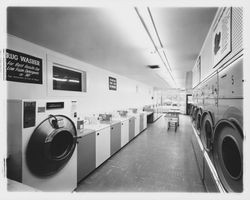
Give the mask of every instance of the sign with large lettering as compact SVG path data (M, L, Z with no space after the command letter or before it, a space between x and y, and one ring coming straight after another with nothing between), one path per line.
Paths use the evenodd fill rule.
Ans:
M110 77L109 78L109 90L117 90L117 82L116 78Z
M6 50L6 80L11 81L29 83L42 84L42 59L29 55L19 52L7 49Z
M231 45L232 35L232 9L230 8L224 8L218 13L217 17L213 26L213 30L212 34L213 38L213 46L212 44L213 50L212 48L213 56L213 61L214 67L218 65L219 62L231 52L232 44Z

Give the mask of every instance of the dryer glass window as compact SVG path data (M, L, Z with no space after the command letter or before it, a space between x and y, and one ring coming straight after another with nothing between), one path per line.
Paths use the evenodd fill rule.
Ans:
M205 131L206 137L205 135L206 142L206 146L209 150L211 148L211 144L212 134L212 126L210 122L208 121L206 121L205 124Z
M54 136L54 137L51 144L51 155L53 159L59 159L63 157L68 154L71 149L71 148L73 145L73 137L71 133L67 131L62 131L60 132Z
M242 167L241 158L238 146L237 145L234 140L230 137L225 137L222 144L222 151L223 161L226 168L232 178L237 179L241 176L241 172Z

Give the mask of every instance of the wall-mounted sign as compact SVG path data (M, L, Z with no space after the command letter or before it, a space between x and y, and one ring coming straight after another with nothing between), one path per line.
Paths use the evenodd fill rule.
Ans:
M213 56L213 61L214 67L217 66L220 61L231 52L232 40L231 36L232 28L232 9L230 8L223 8L217 16L217 17L213 26L213 42L212 48Z
M6 49L6 80L11 81L29 83L42 84L42 59L33 56L18 52L12 50Z
M117 79L112 77L109 77L109 90L117 90Z

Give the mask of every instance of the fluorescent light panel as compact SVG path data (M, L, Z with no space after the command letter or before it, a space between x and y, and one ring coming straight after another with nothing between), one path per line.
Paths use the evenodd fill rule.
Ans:
M105 9L106 14L107 12L107 17L111 18L110 22L114 24L114 27L117 27L117 31L120 32L126 42L127 43L136 48L147 51L154 48L151 41L149 40L148 36L145 32L143 27L141 26L141 22L137 15L131 7L118 7L116 8L110 8Z
M167 70L163 72L155 72L160 76L172 87L176 87L176 84L171 72L171 69L169 65L168 61L166 57L166 53L161 45L154 27L151 17L150 18L149 8L145 7L136 8L135 9L143 24L151 40L154 45L156 51L161 59ZM165 52L165 56L164 54Z
M162 47L161 46L161 45L159 41L156 33L153 26L150 16L148 12L148 8L146 7L139 7L141 8L136 8L140 16L144 22L148 32L150 35L151 39L152 39L154 44L156 48L156 50Z
M55 80L61 82L71 82L78 83L81 81L77 80L71 79L57 78L54 78L53 76L53 80Z

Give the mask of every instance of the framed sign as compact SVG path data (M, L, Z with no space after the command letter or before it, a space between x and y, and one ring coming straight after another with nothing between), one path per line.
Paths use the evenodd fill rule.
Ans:
M109 77L109 90L117 90L117 79L113 77Z
M30 55L15 51L7 49L6 50L6 80L9 81L19 82L28 83L41 84L43 83L42 70L42 59Z
M212 48L213 62L213 66L216 67L221 61L224 58L231 52L232 48L232 8L228 8L226 7L221 10L217 16L217 17L213 26L212 33L213 43Z

